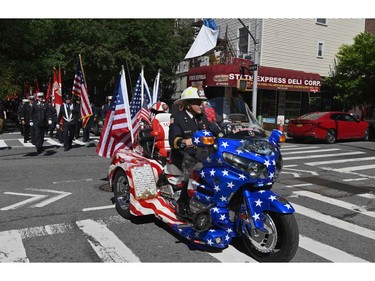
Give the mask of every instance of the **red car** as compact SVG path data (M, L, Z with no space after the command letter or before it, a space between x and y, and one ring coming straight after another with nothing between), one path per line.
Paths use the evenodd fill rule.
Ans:
M295 119L290 120L287 127L287 133L288 137L292 137L295 141L299 141L305 139L318 140L322 140L330 144L334 143L338 140L357 139L361 139L367 141L369 138L369 125L366 121L361 121L352 114L344 112L330 111L332 112L314 112L303 115Z

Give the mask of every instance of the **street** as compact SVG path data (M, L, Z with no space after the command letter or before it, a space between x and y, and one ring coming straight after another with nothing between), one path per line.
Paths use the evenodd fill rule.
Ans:
M45 138L45 150L37 155L35 147L24 143L21 135L16 132L0 135L0 171L1 175L0 200L0 262L105 262L139 262L143 263L174 262L180 263L189 262L205 263L256 262L241 252L239 240L223 251L200 250L182 240L161 223L151 218L145 218L131 222L119 216L111 202L112 193L106 189L106 174L111 160L97 156L95 150L99 137L93 136L89 144L76 140L71 151L64 151L62 146L55 139ZM292 262L297 263L340 263L344 262L357 263L375 262L375 142L352 141L330 145L319 143L284 143L281 147L284 160L284 170L274 186L274 191L284 196L294 206L300 233L300 242L298 251Z

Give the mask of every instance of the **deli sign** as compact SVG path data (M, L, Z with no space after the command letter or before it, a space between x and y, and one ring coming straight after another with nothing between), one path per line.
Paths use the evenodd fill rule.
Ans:
M261 67L258 68L258 74L257 85L258 89L282 90L306 92L320 92L321 83L321 79L319 74L269 67ZM231 65L213 65L189 70L188 77L188 86L200 85L211 86L237 87L237 81L241 79L247 79L246 89L251 90L253 86L253 73L245 73L241 74L238 67L234 67Z

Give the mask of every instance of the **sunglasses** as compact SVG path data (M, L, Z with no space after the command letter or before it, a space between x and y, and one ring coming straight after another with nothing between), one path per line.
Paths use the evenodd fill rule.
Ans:
M201 100L193 100L189 103L192 105L202 105L203 101Z

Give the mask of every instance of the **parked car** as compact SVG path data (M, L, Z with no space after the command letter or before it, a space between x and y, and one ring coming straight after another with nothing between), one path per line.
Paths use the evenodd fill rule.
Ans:
M369 138L369 123L360 120L352 114L344 112L330 111L332 112L314 112L306 114L294 119L289 120L287 128L287 133L288 137L292 137L295 141L301 141L305 139L316 140L321 140L330 144L334 143L338 140L357 139L361 139L367 141Z

